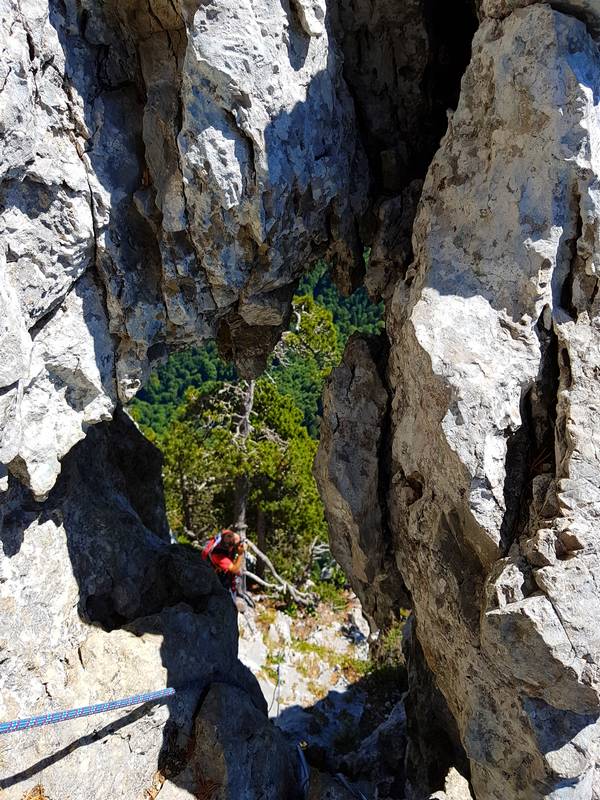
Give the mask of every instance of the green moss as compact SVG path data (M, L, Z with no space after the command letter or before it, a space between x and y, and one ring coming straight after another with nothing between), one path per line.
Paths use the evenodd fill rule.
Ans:
M261 671L264 677L266 677L271 683L276 684L278 680L278 674L276 669L271 666L267 665L262 667Z
M336 583L327 581L319 581L315 583L314 590L321 600L322 601L332 606L336 610L341 610L345 608L347 604L347 598L345 593L343 587L339 587Z
M331 654L331 651L324 647L307 641L294 639L292 645L297 652L302 653L314 653L320 656L323 660L327 660Z

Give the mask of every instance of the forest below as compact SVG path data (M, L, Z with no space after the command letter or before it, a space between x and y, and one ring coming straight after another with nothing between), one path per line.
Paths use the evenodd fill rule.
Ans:
M323 387L329 373L339 363L346 341L355 332L378 334L383 327L383 307L370 302L363 288L344 299L330 281L326 264L320 261L312 272L301 280L295 296L290 326L281 339L264 374L253 383L238 379L234 367L220 358L215 343L174 353L154 371L146 386L128 408L146 435L163 451L165 492L171 529L180 541L200 543L220 528L232 525L239 514L240 489L244 496L244 514L249 537L258 542L284 576L293 579L306 570L315 544L326 540L327 535L323 509L311 471L318 442ZM318 585L321 580L322 566L315 562L312 577Z

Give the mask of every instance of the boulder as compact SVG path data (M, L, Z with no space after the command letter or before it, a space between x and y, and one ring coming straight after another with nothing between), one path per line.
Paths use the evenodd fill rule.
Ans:
M305 800L301 785L300 762L295 749L284 736L251 701L238 687L222 683L216 683L211 686L200 707L195 721L195 739L191 758L200 790L205 786L213 787L213 800L284 800Z
M0 536L3 552L0 562L0 656L4 665L0 677L0 719L9 720L119 699L172 686L178 693L166 703L133 707L4 736L0 785L3 800L18 800L40 783L50 797L73 800L83 797L111 797L135 800L156 783L156 773L179 789L178 774L186 762L197 704L212 681L226 679L238 686L266 719L266 707L256 680L237 659L237 615L229 597L195 549L170 544L160 481L161 456L121 411L112 422L97 426L65 457L60 480L45 503L36 502L13 478L1 508Z
M384 627L392 621L399 604L410 605L402 579L398 573L387 527L387 507L384 492L386 477L387 427L389 420L389 396L380 365L385 362L385 343L381 340L354 335L348 342L342 364L333 371L325 390L320 441L314 468L314 473L324 505L330 532L331 551L350 579L364 611L373 628Z

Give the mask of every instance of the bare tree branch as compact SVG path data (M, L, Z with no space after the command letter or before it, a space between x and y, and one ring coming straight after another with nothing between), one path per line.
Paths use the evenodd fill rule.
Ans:
M280 590L283 588L279 585L275 584L265 581L254 573L246 569L245 573L247 577L252 581L263 587L271 589Z
M301 605L311 605L313 601L312 595L301 592L279 575L271 561L252 541L246 540L248 546L256 556L262 560L278 582L279 584L279 590L285 594L289 594L292 599L297 603ZM270 586L266 588L272 588Z

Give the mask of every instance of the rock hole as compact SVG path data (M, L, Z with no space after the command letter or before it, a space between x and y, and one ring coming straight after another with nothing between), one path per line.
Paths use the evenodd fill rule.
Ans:
M27 30L26 36L28 47L29 57L30 61L34 61L36 54L34 43L31 35Z
M574 297L575 279L577 274L580 270L580 258L578 253L577 244L582 235L583 229L583 223L581 214L578 210L577 215L576 229L574 235L565 242L569 253L569 272L562 285L560 293L560 305L573 319L577 319L578 313ZM574 201L577 208L579 208L580 199L577 194Z

